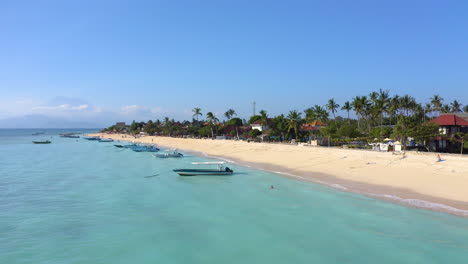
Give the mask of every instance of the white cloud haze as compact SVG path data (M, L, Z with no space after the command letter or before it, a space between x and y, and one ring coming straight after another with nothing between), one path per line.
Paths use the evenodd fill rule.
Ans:
M188 110L175 111L166 109L160 106L126 105L119 108L107 108L104 106L96 106L80 98L62 97L57 97L47 102L43 102L30 100L11 100L3 105L0 101L0 120L0 127L25 127L27 123L27 119L37 118L39 115L43 121L48 117L55 122L60 122L59 119L66 123L75 122L79 124L86 122L89 126L106 127L118 121L130 122L133 120L143 121L161 119L167 116L178 119L190 119L191 115ZM53 126L59 127L60 123Z

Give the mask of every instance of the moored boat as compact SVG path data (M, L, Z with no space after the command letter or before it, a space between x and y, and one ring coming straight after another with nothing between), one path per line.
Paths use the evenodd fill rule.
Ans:
M105 138L97 140L100 142L112 142L115 140L111 139L107 138L108 139Z
M49 144L52 142L48 140L44 140L46 141L32 141L33 144Z
M177 169L172 171L176 172L179 176L195 176L204 175L208 176L225 175L231 175L233 174L233 170L228 167L223 166L224 162L194 162L191 164L198 165L217 165L217 169Z
M159 148L152 146L143 146L135 145L137 146L128 147L131 149L136 152L158 152L159 150Z
M169 152L167 152L163 154L154 154L155 157L162 158L178 158L183 157L183 154L179 152L178 152L175 150L177 149L173 150Z
M83 139L90 140L100 140L100 138L98 137L83 137Z
M81 137L75 134L77 133L63 133L58 135L61 137L72 138L77 138Z

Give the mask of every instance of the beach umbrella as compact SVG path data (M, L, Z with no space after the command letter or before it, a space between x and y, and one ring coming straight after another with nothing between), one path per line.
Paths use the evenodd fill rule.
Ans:
M384 141L391 141L393 139L387 138L385 138Z

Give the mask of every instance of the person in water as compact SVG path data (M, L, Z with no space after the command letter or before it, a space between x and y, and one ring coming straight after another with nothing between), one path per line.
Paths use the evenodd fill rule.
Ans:
M271 184L270 189L274 189L274 186L272 185Z

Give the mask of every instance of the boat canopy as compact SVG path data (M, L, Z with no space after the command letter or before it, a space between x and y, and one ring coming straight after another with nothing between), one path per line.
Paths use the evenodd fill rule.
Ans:
M227 163L225 162L192 162L192 164L197 165L201 165L210 164L219 165Z

